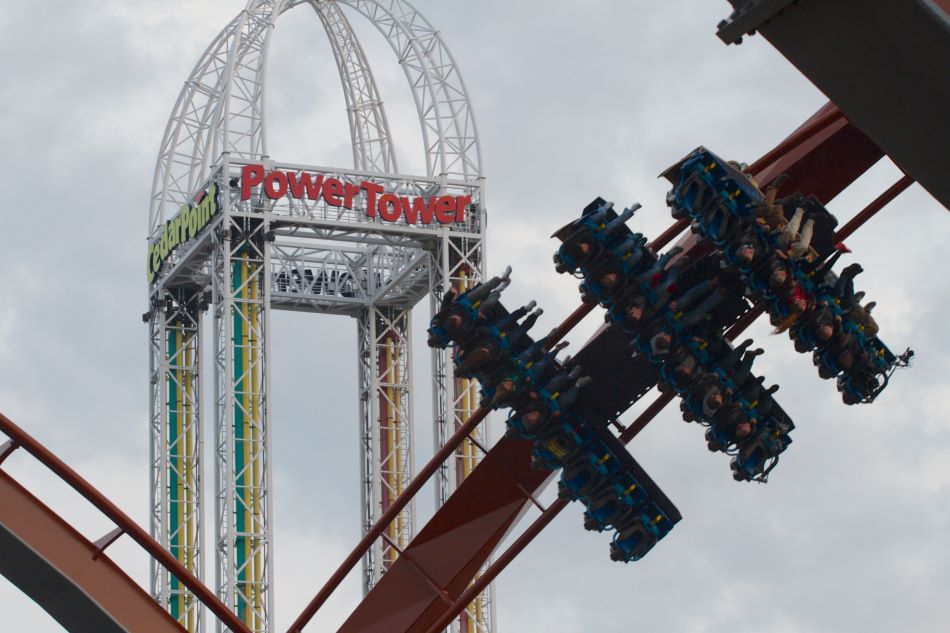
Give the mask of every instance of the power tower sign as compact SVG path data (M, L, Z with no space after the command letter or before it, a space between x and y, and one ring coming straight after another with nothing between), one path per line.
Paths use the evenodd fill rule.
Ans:
M356 206L364 208L368 218L378 217L387 222L398 222L403 219L406 224L432 224L434 219L441 224L464 223L466 210L472 199L472 195L415 196L411 197L388 192L383 184L364 180L357 184L321 174L313 174L306 171L286 171L278 170L266 171L263 165L247 165L241 169L241 201L250 200L255 186L260 185L262 193L268 198L274 200L287 196L298 199L323 200L328 206L352 209Z
M256 633L274 631L272 512L275 500L271 483L270 314L277 309L352 316L357 322L355 352L359 360L359 398L353 409L359 420L361 479L353 488L361 503L364 534L408 484L413 472L413 433L411 320L414 306L428 296L431 314L448 287L464 290L481 280L484 267L485 204L479 143L468 95L455 63L437 31L412 6L400 0L251 1L211 42L182 89L163 136L152 188L147 252L150 401L151 533L189 569L206 580L202 542L205 500L214 511L212 546L217 594ZM270 159L265 142L266 60L275 21L288 10L308 4L327 31L343 86L355 162L347 168L281 163ZM425 175L400 174L384 106L367 60L343 9L369 20L387 40L405 72L417 111L427 165ZM437 442L443 443L477 406L476 385L455 377L446 352L438 349L432 354L433 412ZM363 560L362 587L368 593L412 538L416 524L412 503L399 514ZM152 595L190 632L204 628L198 601L171 574L156 565L151 572ZM476 446L490 443L478 435L438 472L437 501L440 505L481 459ZM463 614L454 629L489 633L495 629L490 590ZM203 419L213 418L214 489L207 495L202 479ZM211 316L211 359L203 355L204 319ZM201 406L207 373L211 380L210 413Z

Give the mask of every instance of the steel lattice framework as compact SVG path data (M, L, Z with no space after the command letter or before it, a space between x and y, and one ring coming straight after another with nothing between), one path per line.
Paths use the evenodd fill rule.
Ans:
M151 534L199 577L203 574L201 450L201 360L202 316L210 308L213 324L215 511L214 549L219 597L255 632L273 631L270 430L270 310L281 309L353 316L358 322L359 395L362 523L364 534L403 490L413 474L411 317L413 305L428 294L432 311L448 286L465 288L481 280L485 265L483 180L477 130L464 82L440 35L418 11L404 0L251 0L205 50L180 93L165 130L154 175L149 213L149 242L157 244L165 234L181 235L162 248L162 267L149 283L151 502ZM275 22L286 11L304 3L315 11L329 38L343 88L353 150L353 169L277 163L268 158L264 106L268 53ZM327 204L327 199L265 195L259 186L243 197L238 184L242 168L249 165L296 174L315 172L347 182L370 181L391 193L429 200L442 195L464 196L472 200L463 222L425 225L367 217L365 195L359 194L352 209ZM365 55L343 11L344 5L370 21L388 42L404 70L419 117L427 170L424 176L400 175L383 103ZM445 351L433 355L435 437L440 445L477 407L474 384L455 378ZM363 560L363 588L368 592L412 538L415 528L414 506L404 509ZM190 632L203 629L197 600L162 567L152 566L152 593ZM477 444L489 445L488 437L477 437L458 449L455 462L440 470L436 496L441 504L480 460ZM494 632L493 593L489 588L453 626L454 630ZM209 209L207 226L186 228L198 207Z

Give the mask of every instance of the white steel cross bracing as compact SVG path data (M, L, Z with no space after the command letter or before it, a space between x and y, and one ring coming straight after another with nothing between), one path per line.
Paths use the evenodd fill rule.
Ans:
M306 0L315 10L328 34L342 84L350 126L354 165L355 169L380 173L399 173L387 119L377 87L364 53L348 21L337 3L324 0Z
M363 531L399 492L412 475L411 343L409 333L412 306L427 293L438 299L450 284L462 289L480 281L484 270L484 188L476 127L465 85L439 33L405 0L251 0L205 50L182 89L164 133L153 180L148 235L155 240L166 221L197 193L216 182L223 208L199 236L170 254L150 289L150 301L157 306L166 295L190 291L200 312L213 290L215 396L215 548L220 596L256 631L273 631L270 437L268 323L271 308L356 316L359 336ZM264 104L270 38L278 16L301 3L312 6L328 34L343 89L354 157L353 170L275 164L268 159ZM368 219L363 198L349 211L309 199L268 199L257 190L245 201L233 184L246 164L264 164L268 169L309 170L359 183L362 178L385 185L387 192L416 197L467 195L472 201L465 223L427 226ZM427 168L425 177L400 176L385 110L366 57L341 7L365 16L387 40L404 70L418 114ZM168 481L178 478L181 465L168 420L176 417L164 393L184 375L156 343L168 340L166 313L154 310L149 332L152 351L152 533L168 534L171 523ZM476 405L474 385L454 379L446 354L434 354L434 410L437 441L443 441ZM364 562L364 591L368 591L381 576L415 532L414 504L399 516ZM466 444L438 475L437 496L441 503L480 459L474 445ZM493 591L481 595L453 630L494 632ZM197 350L187 364L195 420L200 420L200 360ZM152 591L167 606L173 592L167 578L153 572ZM200 487L187 498L194 506L194 525L200 525ZM191 467L197 471L200 442Z
M364 311L358 321L358 332L360 383L360 432L363 455L361 462L361 519L364 533L370 529L395 498L399 496L411 480L413 470L411 386L412 382L411 347L411 308L373 308ZM362 577L366 593L398 557L397 551L407 546L415 531L415 504L413 500L387 528L385 539L378 539L363 560Z
M270 631L273 625L272 558L272 499L271 489L269 402L267 397L269 382L269 347L268 326L269 260L267 256L266 225L261 219L232 215L226 203L212 258L214 337L216 444L215 449L216 496L215 500L217 577L218 593L254 633Z
M149 325L150 389L150 531L153 537L178 558L191 572L200 577L204 569L201 502L203 489L200 456L203 443L199 398L200 390L201 316L202 293L195 289L180 289L155 296L146 317ZM201 629L203 616L199 601L162 566L151 560L150 574L153 597L169 610L177 621L190 632Z

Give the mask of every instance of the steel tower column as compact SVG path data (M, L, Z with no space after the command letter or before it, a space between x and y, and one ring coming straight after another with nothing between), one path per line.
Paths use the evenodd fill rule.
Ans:
M445 235L440 242L430 269L432 275L430 301L433 316L438 310L442 295L451 287L464 292L484 279L485 259L483 239L484 221L478 224L482 235L478 238L458 238ZM433 378L433 398L436 451L479 406L479 390L475 381L455 377L448 350L432 349ZM456 449L452 460L447 460L439 469L436 476L436 502L438 508L482 460L482 453L476 442L484 446L492 446L488 424L481 424L470 436L476 440L467 439ZM460 633L489 633L495 631L494 618L494 584L471 603L452 626L452 631ZM484 210L480 208L478 213L483 216Z
M203 576L202 526L201 515L202 483L200 458L202 443L200 404L201 307L202 295L200 291L183 289L168 290L163 287L152 296L153 309L145 315L149 325L150 371L150 534L191 572L199 578ZM152 595L185 629L193 633L203 629L203 611L197 598L162 566L150 562L150 582Z
M358 319L360 402L362 533L366 532L390 506L413 477L411 380L411 308L373 307L362 313ZM401 550L408 544L415 532L415 502L404 508L386 530L384 539L376 543L363 559L363 589L366 594L379 578L393 563Z
M269 312L269 242L265 239L266 225L260 214L231 214L229 202L225 202L224 218L215 239L212 257L214 296L216 463L216 521L217 579L219 596L253 632L262 633L273 630L272 577L271 476L269 460L270 428L267 396L269 377L267 327Z

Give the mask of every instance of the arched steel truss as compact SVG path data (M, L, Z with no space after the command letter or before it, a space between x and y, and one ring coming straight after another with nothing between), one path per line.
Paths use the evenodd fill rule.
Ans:
M421 283L429 293L431 310L448 285L463 287L480 281L485 265L481 219L462 234L403 235L311 225L283 226L278 232L284 243L268 241L263 229L231 216L225 201L224 228L211 239L213 252L190 266L191 277L183 285L159 281L150 290L151 409L152 533L168 547L201 530L200 406L200 322L213 287L216 441L215 548L219 595L256 631L272 631L269 430L269 347L267 340L270 307L349 314L358 318L363 528L371 527L412 476L411 313ZM314 9L329 38L343 88L356 172L399 174L386 113L367 59L342 9L342 4L368 19L386 39L403 68L419 118L429 184L410 181L409 187L464 187L482 192L482 165L476 125L464 82L441 36L413 6L404 0L251 0L206 49L183 86L164 133L153 179L149 213L149 239L155 239L168 219L212 179L226 177L228 165L268 161L265 108L265 86L271 35L278 16L303 3ZM475 407L474 387L454 378L444 350L433 355L435 441L442 443ZM363 587L367 592L413 536L416 521L410 506L363 560ZM333 302L309 295L314 287L297 270L326 279L361 269L385 269L392 282L380 288L365 279L343 304L339 287ZM181 622L194 631L202 621L192 612L199 604L160 567L152 571L152 594L166 606L177 604ZM480 459L476 444L487 445L487 431L457 451L456 461L438 471L437 499L441 504ZM465 631L493 632L494 609L490 590L461 618ZM186 562L195 573L202 569L200 539L189 537ZM188 484L178 495L170 494L169 481ZM187 519L186 527L169 516L174 511ZM182 340L190 352L183 362ZM485 203L478 193L479 217ZM232 517L246 511L245 521Z
M276 19L285 11L302 3L313 6L327 29L339 69L348 108L356 169L397 172L385 113L366 59L339 5L351 6L372 22L389 43L404 69L420 121L426 157L427 176L473 181L482 178L481 157L476 124L466 88L452 56L436 29L406 0L295 0L279 1L254 0L222 30L206 50L183 86L164 133L153 180L149 217L150 236L208 177L212 162L225 150L236 160L257 160L267 155L264 98L267 49Z

